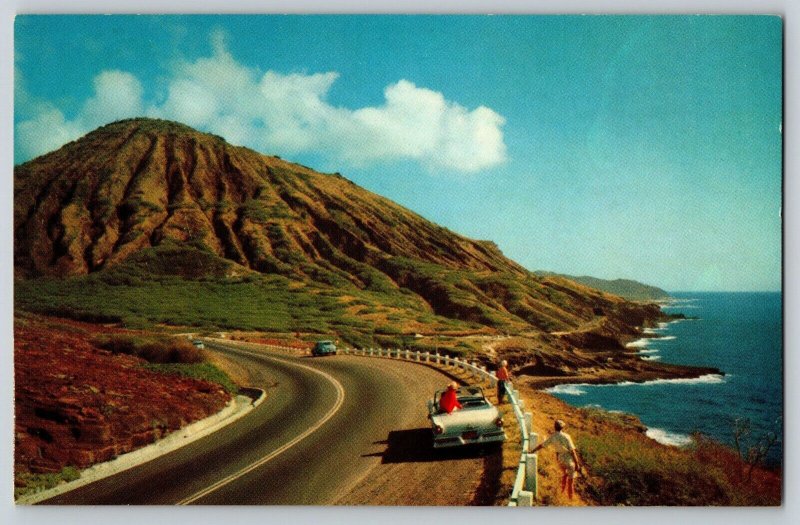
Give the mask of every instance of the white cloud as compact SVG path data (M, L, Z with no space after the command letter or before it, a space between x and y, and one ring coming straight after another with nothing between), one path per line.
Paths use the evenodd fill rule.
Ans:
M50 104L33 102L32 118L17 123L15 137L15 152L16 160L26 160L56 149L66 143L76 139L99 126L115 120L142 115L142 85L132 74L115 70L103 71L94 78L94 95L86 100L75 119L67 119L62 111ZM14 89L20 92L14 94L27 102L31 99L20 83Z
M83 126L91 129L108 122L142 114L142 86L138 79L129 73L116 70L102 72L94 78L94 84L95 92L93 97L87 100L79 116L79 120Z
M80 137L84 132L76 123L67 121L61 111L51 106L40 106L33 118L21 122L16 125L15 144L15 154L18 160L26 160L56 149L65 144Z
M29 151L40 153L49 149L64 136L74 137L106 122L142 114L180 121L196 128L218 134L233 143L245 145L266 153L288 154L304 152L320 152L335 162L363 165L396 160L414 160L433 170L474 172L501 164L507 159L502 130L505 119L493 110L482 106L471 110L445 98L443 94L402 79L386 87L382 105L352 109L333 106L326 97L339 76L336 72L283 74L272 70L263 73L238 63L225 48L223 35L217 34L211 36L214 50L211 56L178 64L167 83L166 100L143 110L141 83L131 74L119 71L104 71L94 79L95 92L74 120L68 121L54 109L17 125L18 140L41 140ZM53 125L52 137L43 138L47 125Z

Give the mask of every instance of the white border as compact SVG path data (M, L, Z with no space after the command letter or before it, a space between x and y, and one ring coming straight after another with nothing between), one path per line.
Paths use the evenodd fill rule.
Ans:
M365 524L375 522L389 523L474 524L501 520L512 523L539 521L570 523L671 524L680 521L701 521L706 525L742 523L792 523L800 521L798 454L793 446L798 437L797 381L792 380L798 370L796 353L800 335L798 307L798 221L793 205L797 199L798 135L792 133L798 120L797 103L792 93L800 93L798 82L798 32L795 28L800 24L800 2L789 0L644 0L638 2L617 0L441 0L435 3L423 0L204 0L115 0L5 0L0 3L0 144L0 225L0 383L0 505L0 522L8 524L56 523L60 525L102 522L112 524L164 523L201 525L253 519L273 525L288 523ZM784 252L785 344L785 397L786 459L784 507L777 509L723 508L647 508L617 509L599 508L577 509L450 508L302 507L216 507L196 508L150 507L14 507L12 500L12 384L13 378L12 325L13 245L12 231L13 189L13 16L18 13L401 13L568 13L777 14L785 17L785 113Z

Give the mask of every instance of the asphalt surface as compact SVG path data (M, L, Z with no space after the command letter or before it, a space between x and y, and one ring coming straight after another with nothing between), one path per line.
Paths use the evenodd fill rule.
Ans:
M353 489L369 481L369 477L385 460L388 436L399 429L418 429L410 434L422 450L429 447L425 415L425 400L448 380L445 376L429 368L406 362L350 356L312 358L212 344L209 348L221 352L246 368L251 376L252 385L267 390L267 399L247 416L209 436L147 463L43 502L49 504L325 504L338 502ZM461 466L471 474L465 483L474 483L480 476L481 459L472 459L470 465ZM363 503L381 504L381 494L376 494Z

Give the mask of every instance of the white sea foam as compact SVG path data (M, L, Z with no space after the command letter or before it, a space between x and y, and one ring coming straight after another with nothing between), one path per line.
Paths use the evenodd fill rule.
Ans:
M663 341L672 340L676 339L676 336L666 336L656 339L659 341Z
M626 348L642 348L647 346L650 340L649 338L643 338L626 344Z
M692 438L687 435L668 431L663 429L655 428L648 428L646 434L648 437L660 443L671 446L681 447L686 446L692 443Z
M702 376L693 378L658 379L638 383L627 381L615 384L618 386L628 386L637 385L644 386L666 384L720 384L725 382L725 376L718 374L707 374Z
M544 390L545 392L555 394L572 395L576 396L586 394L586 387L604 388L609 387L645 386L667 384L719 384L725 382L725 377L719 374L707 374L702 376L693 378L659 379L642 382L623 381L618 383L602 384L578 383L557 385Z
M656 353L660 350L653 348L646 348L639 351L638 354L649 354Z
M691 304L699 302L701 300L698 298L672 298L669 304L678 305Z
M660 360L661 358L662 357L657 355L651 356L645 356L647 355L643 356L642 355L641 359L651 361Z
M576 396L585 394L586 392L581 387L589 385L585 384L562 384L546 389L545 388L545 392L555 394L572 395Z

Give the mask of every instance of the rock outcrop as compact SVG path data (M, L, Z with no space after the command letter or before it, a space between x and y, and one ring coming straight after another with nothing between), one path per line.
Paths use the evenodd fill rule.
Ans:
M81 468L110 459L150 443L168 433L221 410L231 398L219 385L204 381L156 373L145 369L141 359L98 349L88 342L92 334L111 330L86 324L26 317L15 321L15 471L39 473L58 472L67 465Z

